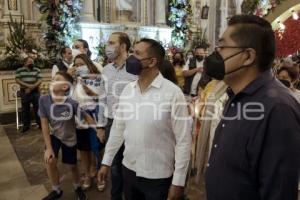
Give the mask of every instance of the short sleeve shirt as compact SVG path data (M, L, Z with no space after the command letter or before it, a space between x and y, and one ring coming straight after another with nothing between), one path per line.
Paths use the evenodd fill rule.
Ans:
M76 142L75 121L75 116L79 117L84 115L84 112L78 107L78 103L70 98L67 98L64 103L57 103L53 102L52 98L49 94L45 96L41 96L39 100L39 113L40 117L47 118L49 122L50 130L50 134L58 138L61 142L70 147L75 146L77 141Z
M31 70L28 69L24 67L17 69L15 78L20 80L26 83L30 84L34 84L38 81L42 79L41 72L40 74L40 69L39 69L35 67Z

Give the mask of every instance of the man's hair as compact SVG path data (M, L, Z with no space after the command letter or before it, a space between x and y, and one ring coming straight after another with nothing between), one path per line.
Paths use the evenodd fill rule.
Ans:
M87 41L82 39L77 39L77 41L82 43L84 48L87 48L87 56L90 58L92 54L92 53L89 48L89 45Z
M54 75L59 75L63 77L65 81L69 82L72 86L73 82L73 77L71 75L64 71L59 71Z
M155 40L147 38L143 38L138 42L143 42L149 44L149 47L147 49L148 54L156 58L158 62L158 66L162 64L164 60L165 56L165 50L163 46L158 42Z
M127 45L126 46L126 51L128 52L131 46L131 43L129 37L126 33L122 32L115 32L111 34L115 34L118 35L120 45L123 44Z
M175 70L172 64L169 60L165 59L164 59L161 65L158 66L160 67L158 67L163 77L172 82L175 84L178 84L178 81L176 75Z
M198 49L203 49L205 51L207 48L206 47L202 45L199 45L195 47L195 51Z
M235 26L234 30L230 37L240 46L252 48L256 51L257 60L256 60L258 67L261 71L265 71L271 68L273 61L275 57L275 37L270 23L264 19L254 15L236 15L231 18L228 23L228 26Z
M30 56L27 56L23 61L25 65L29 59L30 59L34 60L35 59Z
M71 48L67 46L65 46L63 47L62 48L60 52L61 59L62 57L63 59L63 54L65 54L67 49Z

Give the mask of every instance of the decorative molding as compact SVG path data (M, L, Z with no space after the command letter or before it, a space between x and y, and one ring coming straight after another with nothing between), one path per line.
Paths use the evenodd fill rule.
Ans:
M0 113L4 113L13 112L15 111L16 101L15 103L16 97L16 93L19 89L19 85L15 82L15 71L0 71L0 94L2 97L0 100ZM42 73L43 81L40 87L41 93L45 94L46 91L47 93L49 86L50 81L51 83L51 71L52 70L48 69L46 70L42 70Z
M8 10L17 11L18 9L18 4L17 0L7 0L8 2Z

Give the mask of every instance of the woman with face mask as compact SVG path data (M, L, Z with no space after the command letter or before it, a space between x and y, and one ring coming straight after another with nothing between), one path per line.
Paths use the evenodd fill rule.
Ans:
M189 50L186 54L186 61L194 57L194 52L191 50Z
M73 60L77 55L84 54L90 59L91 59L92 55L92 53L90 49L89 50L89 45L87 41L82 39L79 39L75 41L73 45L72 50ZM102 72L103 68L103 67L100 63L93 61L92 62L96 67L98 70L98 71ZM75 68L71 67L72 68L69 68L67 72L71 75L74 76L75 74Z
M277 71L277 77L282 84L286 86L290 90L297 100L299 103L300 101L300 91L295 88L294 85L297 81L298 77L298 72L296 68L292 66L290 67L283 67Z
M174 54L173 59L173 66L175 70L176 75L178 83L178 85L182 90L185 82L185 79L183 73L183 67L185 63L183 53L179 52L178 52Z
M90 59L84 54L80 54L75 57L74 62L75 71L76 77L76 84L73 95L73 98L79 102L80 108L84 110L94 118L98 125L102 127L105 122L98 114L100 109L104 109L104 107L98 105L98 99L105 97L105 91L101 91L101 84L104 84L103 79L99 71ZM79 119L77 125L77 147L80 152L81 156L81 160L83 164L85 173L84 182L82 186L85 190L92 186L92 179L96 174L96 170L99 169L101 163L100 156L100 150L104 148L105 141L105 137L104 130L102 134L97 135L94 128L87 127L85 122ZM105 182L96 184L99 191L103 191L105 187Z

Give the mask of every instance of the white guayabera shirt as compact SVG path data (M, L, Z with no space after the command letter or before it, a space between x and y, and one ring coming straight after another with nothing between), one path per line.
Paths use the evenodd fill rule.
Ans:
M137 81L128 84L124 89L120 98L119 104L112 127L102 163L106 165L110 166L115 155L124 141L125 145L123 165L129 169L136 172L136 176L151 179L157 179L173 177L172 185L184 186L188 169L188 165L190 160L191 142L191 125L186 102L183 94L179 87L164 78L159 74L154 80L145 92L142 95Z

